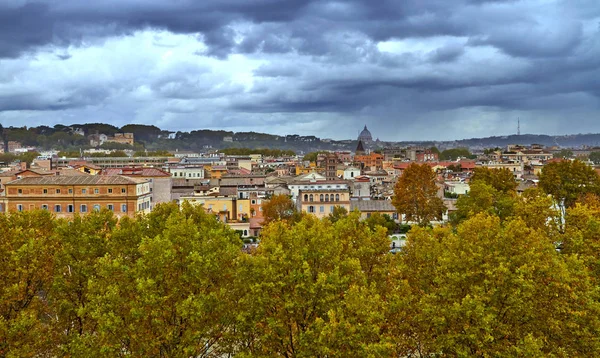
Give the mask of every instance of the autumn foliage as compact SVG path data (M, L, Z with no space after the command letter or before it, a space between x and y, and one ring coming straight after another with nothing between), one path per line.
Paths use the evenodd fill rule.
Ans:
M257 250L244 254L238 234L196 206L159 205L149 215L117 220L108 210L69 220L55 219L46 211L0 214L0 357L226 357L338 357L490 357L519 356L594 357L600 355L600 240L600 201L592 195L568 209L564 226L553 225L559 215L551 205L553 201L537 189L519 196L504 192L481 178L475 181L496 190L493 195L510 202L511 211L498 212L494 198L470 211L454 226L413 228L401 253L391 254L385 219L361 220L357 211L320 220L310 215L296 216L294 220L278 217L264 228Z
M440 220L445 210L443 202L437 195L438 189L435 182L436 178L436 174L428 164L423 164L411 163L404 171L402 175L398 180L394 189L394 196L392 201L398 212L403 215L407 221L413 221L422 226L429 224L431 221Z

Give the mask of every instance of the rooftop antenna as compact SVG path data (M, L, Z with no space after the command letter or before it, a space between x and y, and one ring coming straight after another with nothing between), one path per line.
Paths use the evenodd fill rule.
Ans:
M520 118L518 118L518 123L517 132L517 136L520 136L521 135L520 128Z

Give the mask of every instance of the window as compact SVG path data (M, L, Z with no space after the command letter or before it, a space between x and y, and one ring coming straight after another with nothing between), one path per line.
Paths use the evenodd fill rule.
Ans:
M47 194L48 193L48 189L43 189L43 194Z
M309 206L308 208L308 212L310 213L314 213L315 211L315 210L314 206Z
M69 190L68 188L68 193L71 194L73 194L73 190L71 187Z
M248 231L246 230L243 231L243 236L248 236Z
M48 205L46 204L42 204L41 207L42 210L48 210Z
M320 200L321 202L324 201L324 195L322 194L320 194Z
M18 194L22 194L23 192L23 190L22 189L18 189Z
M334 210L334 206L330 206L330 211L332 214Z
M80 207L80 212L85 213L87 212L87 205L85 204L81 204Z
M67 212L72 213L74 212L74 205L70 204L67 207Z
M60 194L61 193L61 189L56 189L56 194Z
M125 204L121 204L121 212L126 213L127 211L127 205Z
M308 201L308 196L306 193L304 196L304 201Z
M371 217L371 213L367 213L367 218L370 218Z
M335 197L335 201L340 201L340 197L339 194L336 194Z
M85 189L81 189L81 193L84 194L88 193L87 192L87 190Z
M55 208L55 212L61 212L62 209L60 204L56 204L54 208Z
M107 207L110 211L114 211L114 207L113 204L108 204Z
M319 211L320 213L324 213L325 209L324 210L325 207L324 206L320 206Z
M93 206L93 210L96 211L100 211L101 207L100 204L94 204Z
M325 201L328 202L329 200L329 194L326 194L325 197Z
M312 202L313 202L313 194L310 194L309 197L309 201Z
M122 188L121 191L121 193L126 193L126 189L124 188Z
M23 205L21 204L17 204L17 211L21 212L22 210L23 212Z
M256 200L252 199L254 200L251 200L251 204L254 205L256 204Z
M97 188L95 188L94 191L95 194L99 194L99 189Z
M109 194L112 194L113 193L113 189L111 188L109 188L108 191Z

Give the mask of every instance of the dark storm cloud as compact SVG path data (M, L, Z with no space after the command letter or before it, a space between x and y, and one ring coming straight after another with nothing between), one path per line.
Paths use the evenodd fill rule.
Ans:
M22 70L17 63L0 70L0 111L59 111L107 103L129 113L138 113L137 102L156 123L170 123L163 113L191 113L202 108L209 108L211 124L228 117L235 122L244 114L286 114L277 120L285 121L303 113L337 115L353 118L379 117L381 126L401 112L436 123L443 121L429 112L442 111L526 111L536 118L549 109L598 115L600 91L600 4L593 0L521 0L378 0L178 0L110 0L93 2L80 0L6 0L0 4L0 59L14 61L32 59L41 51L49 51L64 64L77 58L76 49L102 45L109 39L126 39L141 31L166 31L173 34L187 34L202 47L189 50L198 59L182 59L154 70L132 65L126 81L115 78L89 82L86 73L63 84L54 77L44 89L34 85L23 86L19 77L6 72ZM204 62L205 58L225 62L236 56L261 63L250 70L250 79L228 77L227 68L217 70ZM167 51L180 45L161 40L158 36L151 44Z

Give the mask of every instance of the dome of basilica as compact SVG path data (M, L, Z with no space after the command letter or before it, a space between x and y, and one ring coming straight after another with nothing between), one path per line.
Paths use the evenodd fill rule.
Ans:
M358 140L362 141L363 142L371 142L372 140L372 136L370 131L368 130L366 125L365 124L364 128L359 135Z

